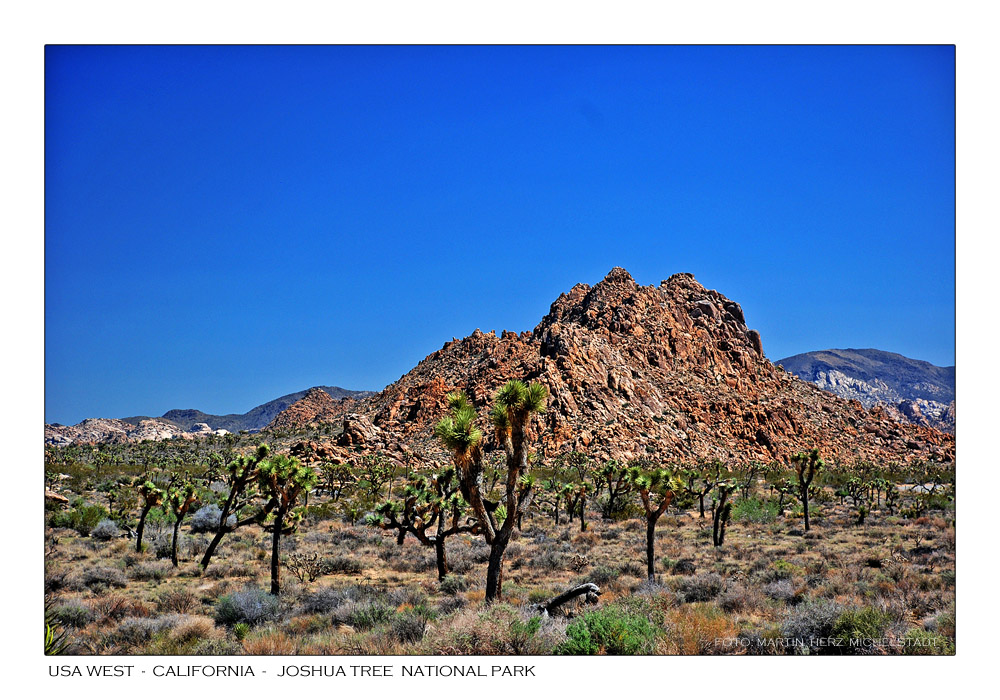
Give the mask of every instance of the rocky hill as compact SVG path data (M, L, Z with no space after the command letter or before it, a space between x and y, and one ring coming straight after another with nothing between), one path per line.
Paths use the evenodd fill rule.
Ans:
M832 349L800 354L780 360L776 363L801 378L844 398L857 400L868 409L881 404L888 413L898 420L932 427L953 433L955 429L955 366L940 367L924 361L916 360L897 354L873 349Z
M931 428L897 422L880 407L868 412L859 401L842 399L775 367L766 359L760 334L747 326L740 304L700 285L689 273L676 274L656 286L639 286L624 269L616 268L594 287L580 283L554 301L549 312L532 332L475 333L461 340L451 340L382 392L330 409L327 420L372 427L359 433L349 444L367 449L440 454L433 437L433 424L446 412L445 395L453 389L465 389L484 415L494 391L511 378L541 381L549 388L548 411L535 420L540 448L548 452L578 448L598 458L651 456L667 462L713 457L733 461L786 459L790 453L818 446L825 457L850 461L858 457L889 460L923 458L954 459L954 437ZM338 454L344 447L312 443L298 448L305 453ZM276 418L286 428L297 424L290 416Z
M106 419L96 418L86 419L73 427L50 423L45 426L45 444L64 445L79 442L129 442L147 439L159 440L175 437L194 437L210 433L222 434L244 430L252 432L258 431L269 425L278 415L312 393L317 391L331 400L346 398L370 396L372 392L346 390L338 387L322 386L288 394L258 406L243 414L213 415L194 409L173 409L157 419L146 416L136 416L120 419Z

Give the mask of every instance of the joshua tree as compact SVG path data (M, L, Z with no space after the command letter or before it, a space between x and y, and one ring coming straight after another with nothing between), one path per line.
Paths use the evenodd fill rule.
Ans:
M736 470L739 478L738 487L744 500L752 496L759 477L764 474L767 468L764 464L756 460L751 460L750 462L737 466Z
M430 476L416 475L406 484L401 500L385 502L376 510L377 515L370 516L369 523L387 530L396 530L397 542L401 545L407 533L412 534L421 544L435 549L438 579L443 580L449 571L445 544L448 537L460 533L479 533L479 525L474 520L470 522L465 518L467 505L459 493L459 485L454 467Z
M259 467L269 454L269 447L265 444L260 444L253 455L243 455L235 457L227 465L219 454L212 454L209 459L209 482L214 478L222 480L228 487L228 493L221 509L219 524L213 537L200 563L202 570L207 568L215 551L224 535L242 526L259 521L261 516L259 512L240 519L248 507L255 503L257 495L257 479ZM231 516L237 517L235 523L228 522Z
M589 485L586 483L571 483L563 485L562 492L570 522L572 522L574 514L578 514L580 518L580 528L582 533L587 530L587 524L585 514Z
M646 517L646 550L647 574L650 581L655 580L655 557L654 550L656 522L673 501L677 491L684 487L671 470L664 469L648 469L649 463L645 460L634 460L630 465L628 478L639 494Z
M197 499L194 483L185 477L180 483L171 483L168 487L166 493L166 501L175 519L173 528L171 548L171 560L174 567L179 565L177 553L179 528L183 519Z
M356 481L349 465L345 464L323 463L320 465L321 479L321 488L327 492L333 502L338 501L348 487Z
M706 465L700 465L696 468L685 470L682 476L683 488L689 495L698 499L701 519L705 517L705 508L704 499L717 485L721 479L722 463L716 460Z
M595 475L595 479L597 483L597 495L600 496L601 492L606 488L608 495L602 506L602 516L606 519L611 519L620 507L621 502L632 488L628 478L628 467L617 460L609 460L602 465Z
M136 537L136 552L142 552L142 541L145 522L149 512L152 508L161 504L164 494L163 490L156 486L152 480L142 477L138 477L133 484L139 496L141 511L138 523Z
M379 498L382 487L390 483L389 496L391 498L391 483L394 473L394 466L391 460L381 454L366 454L361 458L359 468L360 468L361 482L365 484L369 496L374 499Z
M263 522L264 528L272 533L272 544L270 572L271 576L270 594L278 595L280 591L279 567L280 538L282 534L291 534L297 526L300 517L294 510L297 499L303 492L307 493L316 483L318 478L312 469L301 464L297 458L281 455L277 455L260 463L258 467L258 480L262 495L268 499L264 509L268 516Z
M804 528L807 533L810 527L809 520L809 487L815 475L822 467L824 463L820 457L818 449L814 449L807 453L803 452L791 457L792 464L798 478L799 490L799 497L804 513Z
M489 502L482 493L483 458L481 449L482 433L475 425L477 414L464 392L453 392L447 396L452 413L436 425L435 431L444 446L450 450L459 476L460 491L472 509L481 531L490 548L485 599L489 603L501 598L503 559L513 529L522 511L530 504L533 482L529 475L529 460L526 431L532 414L544 411L547 389L539 383L526 384L512 379L496 393L490 416L496 438L503 447L506 458L506 483L503 503Z
M736 490L737 486L736 482L732 480L723 480L718 484L713 511L713 546L720 547L724 544L725 533L731 514L731 505L728 501L730 495Z

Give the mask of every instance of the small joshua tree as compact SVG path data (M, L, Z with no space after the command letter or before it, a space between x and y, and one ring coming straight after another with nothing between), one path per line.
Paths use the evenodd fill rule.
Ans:
M178 483L171 483L166 490L166 502L174 517L174 521L171 546L171 561L174 568L179 565L177 553L179 529L183 519L197 500L194 483L185 477Z
M628 467L617 460L609 460L598 469L595 475L598 497L605 489L608 495L602 506L602 517L611 520L621 507L621 504L630 492L632 486L628 478Z
M810 529L809 516L809 488L816 474L822 467L824 463L820 457L818 449L814 449L807 453L802 452L792 456L791 461L798 479L799 491L799 499L803 507L804 517L804 529L807 533Z
M544 410L548 390L538 382L528 385L513 379L496 392L490 417L496 439L502 445L506 459L505 490L502 503L488 501L484 496L482 488L483 462L481 447L482 433L475 425L477 414L464 392L453 392L447 396L451 414L436 424L435 433L451 454L459 477L460 492L471 507L482 534L490 547L485 599L490 603L502 597L502 575L504 555L514 527L522 511L530 505L533 482L529 475L529 454L527 442L527 428L532 415Z
M262 496L268 500L263 510L268 514L263 521L264 530L272 532L271 563L270 567L271 581L270 593L277 596L280 592L280 537L294 532L300 519L300 514L294 510L298 497L312 488L318 479L312 469L301 464L298 459L284 455L277 455L260 463L258 469L258 480Z
M562 491L570 521L571 523L575 514L578 514L580 518L580 531L584 532L587 528L586 516L585 514L589 485L585 483L570 483L564 485Z
M646 516L646 550L647 574L650 581L655 580L655 555L654 551L656 523L674 499L676 494L684 485L669 469L648 469L651 465L645 460L634 460L630 465L628 477L638 493Z
M705 508L704 499L717 485L721 479L722 463L716 460L708 464L701 464L697 468L685 470L682 476L683 488L691 496L698 499L699 505L699 517L705 518Z
M720 548L724 542L726 528L730 519L732 505L728 501L729 497L737 488L737 483L733 480L724 480L719 482L716 493L715 501L713 509L713 545Z
M382 454L377 453L363 455L359 463L360 475L360 483L364 485L369 496L374 499L379 499L382 487L390 483L390 489L389 497L391 497L391 484L395 469L393 462Z
M439 581L443 580L449 571L445 544L448 537L460 533L479 533L479 525L473 519L470 523L466 517L467 505L460 494L455 468L449 468L431 476L415 475L405 487L401 499L383 503L369 519L369 524L397 532L397 543L402 544L406 534L412 534L423 546L434 547Z
M145 522L149 512L152 508L161 504L164 494L163 490L156 486L152 480L144 477L138 477L133 484L139 496L141 510L136 533L136 552L142 552L142 541Z
M348 464L322 463L319 468L321 475L320 486L330 497L332 502L337 502L344 493L356 480Z
M214 536L208 546L200 563L202 570L207 569L214 554L224 535L238 528L260 520L261 514L255 511L249 516L240 518L256 501L258 492L257 481L259 467L269 454L269 447L264 443L256 449L254 454L237 456L226 465L221 456L216 453L209 457L208 480L221 479L229 489L221 509L219 523ZM235 516L235 522L230 521L230 516Z

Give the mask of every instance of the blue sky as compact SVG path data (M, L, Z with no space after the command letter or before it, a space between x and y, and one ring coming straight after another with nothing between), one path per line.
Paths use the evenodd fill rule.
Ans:
M619 264L645 285L683 271L741 303L771 359L829 347L876 347L943 365L954 364L954 49L943 47L49 47L46 52L46 422L74 423L89 416L158 415L174 407L238 413L280 395L319 384L379 390L447 341L476 329L531 330L559 294L578 282L594 283Z

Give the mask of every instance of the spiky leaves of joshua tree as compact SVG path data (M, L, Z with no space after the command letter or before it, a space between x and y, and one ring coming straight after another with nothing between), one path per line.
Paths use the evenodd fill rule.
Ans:
M209 456L208 481L220 480L227 486L228 492L221 509L219 523L200 563L202 570L207 569L213 555L225 534L229 533L240 527L259 521L261 516L259 510L252 507L256 505L258 490L257 477L260 464L266 459L270 451L267 444L260 444L252 455L238 455L227 463L216 452ZM235 522L230 522L231 515L235 517Z
M280 592L280 536L294 533L301 515L294 510L299 496L313 488L318 481L318 477L312 469L301 464L298 459L284 455L276 455L261 462L258 468L258 480L262 496L268 500L264 508L266 516L262 523L265 530L272 533L272 544L270 572L271 576L270 594L277 596Z
M464 392L453 392L447 396L452 413L437 424L435 433L444 446L450 451L458 473L460 491L472 509L480 530L491 549L487 574L486 599L490 603L502 597L502 575L504 555L514 527L522 511L530 505L533 481L529 473L529 458L526 429L533 414L544 411L548 390L539 383L526 384L514 379L497 391L489 414L497 442L502 445L506 459L505 489L502 503L487 501L482 492L483 462L481 449L482 433L475 425L477 414Z
M196 488L194 483L185 475L181 479L172 481L167 487L165 500L174 517L174 522L171 546L171 560L174 567L179 565L177 553L179 529L183 519L197 501Z
M822 467L824 463L820 457L818 449L814 449L807 453L802 452L792 456L790 460L798 478L799 492L799 499L803 507L804 515L804 529L807 533L810 527L808 506L809 502L809 487L815 475Z
M397 532L397 543L402 544L407 533L411 534L424 546L434 547L439 581L443 580L449 571L445 544L448 537L460 533L479 533L479 523L467 517L468 506L459 492L459 484L455 468L448 468L430 476L416 475L405 485L401 498L383 503L369 519L369 524Z
M145 522L149 512L152 508L161 504L164 496L164 491L157 486L151 479L144 477L137 477L133 484L138 495L141 510L136 533L136 552L142 552L142 541Z

